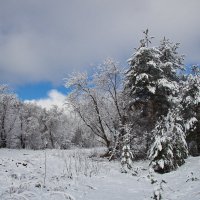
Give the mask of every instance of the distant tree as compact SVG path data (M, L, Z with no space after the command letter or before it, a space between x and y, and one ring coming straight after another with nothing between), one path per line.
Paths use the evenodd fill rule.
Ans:
M70 124L68 124L68 120L64 113L64 110L61 109L56 106L53 106L50 110L46 111L46 115L44 120L43 123L45 128L44 133L44 135L46 142L48 148L62 148L64 145L65 147L69 146L68 142L72 140L70 133L66 133L67 127L68 126L70 126Z
M11 138L12 138L12 134L15 128L15 124L17 119L17 117L19 110L19 102L15 95L10 92L9 89L7 85L0 85L0 147L4 148L9 146ZM8 143L9 141L9 145Z
M44 109L36 105L36 104L20 102L14 93L12 93L7 85L0 85L0 148L25 148L32 149L55 148L69 148L72 139L73 131L76 127L74 121L72 124L72 118L66 114L63 110L58 108L54 106L49 110Z
M39 149L44 148L44 145L42 141L42 135L40 131L41 125L39 120L39 116L41 115L42 110L39 106L32 104L28 104L24 105L24 110L22 124L23 122L23 137L25 145L25 148L32 149Z

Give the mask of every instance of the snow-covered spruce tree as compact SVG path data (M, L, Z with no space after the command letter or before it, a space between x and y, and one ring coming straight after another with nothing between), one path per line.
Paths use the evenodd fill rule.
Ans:
M182 63L183 57L177 53L178 44L173 44L164 38L161 42L159 47L148 47L150 40L148 36L148 31L145 32L145 39L141 41L141 45L132 56L128 61L130 66L129 70L126 72L125 93L131 97L129 102L128 109L139 109L142 111L142 115L148 118L148 123L152 128L157 120L161 115L166 115L169 108L171 108L176 101L172 102L173 98L177 96L179 89L178 87L179 77L177 74L177 70L183 70L184 68Z
M176 169L180 166L185 163L184 159L187 158L188 154L188 150L187 145L185 138L185 134L183 126L181 125L182 121L182 119L179 114L178 110L174 109L173 111L171 110L170 109L166 117L163 116L156 124L155 128L151 132L154 137L154 140L149 151L150 166L157 172L162 173L170 172L171 171Z
M152 114L153 110L152 99L155 94L157 85L157 80L161 78L162 71L160 67L161 66L160 57L161 56L160 52L157 48L153 47L149 47L148 44L151 41L147 37L148 31L145 36L146 39L140 41L141 45L140 46L128 61L130 66L129 70L126 72L124 92L128 97L128 103L127 108L129 113L139 110L141 111L141 117L148 118L146 126L150 126L155 123L150 121L155 121L154 117Z
M169 80L174 81L179 81L179 76L177 75L177 71L184 70L185 68L183 64L184 56L179 54L177 51L179 47L180 44L178 43L173 44L175 43L170 42L170 40L164 37L163 40L162 39L158 48L161 53L161 55L160 59L162 63L162 69L165 75Z
M129 125L125 125L124 128L125 135L123 137L123 144L121 157L122 173L126 173L130 170L132 169L133 161L133 154L130 147L131 133L130 134L131 130L131 127L130 129Z
M154 125L156 120L153 114L154 110L152 102L154 96L156 91L157 80L161 78L162 71L160 67L161 63L159 58L161 57L160 52L157 48L148 46L151 41L151 37L148 36L148 31L145 32L145 39L140 41L140 46L128 61L130 68L126 71L125 76L124 89L124 93L127 116L127 123L132 124L133 131L136 136L136 140L140 147L138 156L136 153L136 157L142 158L146 157L146 153L148 148L148 139L143 137L145 132L150 132ZM139 152L143 152L143 154L139 156ZM130 144L133 146L135 144Z
M157 81L158 84L156 90L154 103L155 103L157 108L156 110L158 118L162 115L166 115L167 114L169 109L175 107L177 107L180 103L181 99L180 98L179 91L180 93L180 86L179 88L180 83L181 75L180 77L181 72L183 72L185 68L183 64L183 62L184 56L179 54L177 51L179 47L179 43L173 43L164 37L163 41L162 39L158 48L161 54L160 58L161 64L162 74L162 78Z
M147 131L149 133L151 132L160 116L166 116L170 108L174 107L180 101L178 97L179 91L179 77L176 70L181 70L184 68L182 63L183 57L177 53L178 44L173 44L164 38L161 42L160 46L156 47L150 47L149 44L152 37L148 37L148 31L145 31L145 39L141 40L141 44L140 46L128 61L130 66L129 70L126 72L124 92L127 98L127 110L129 121L142 129L138 135ZM149 148L151 135L147 135L146 140L146 151ZM133 122L132 114L138 112L138 120Z
M183 83L183 86L182 91L183 95L182 102L183 110L182 112L185 123L186 135L186 139L189 146L189 150L191 155L196 156L200 154L200 68L197 66L193 66L192 69L192 74L189 75Z

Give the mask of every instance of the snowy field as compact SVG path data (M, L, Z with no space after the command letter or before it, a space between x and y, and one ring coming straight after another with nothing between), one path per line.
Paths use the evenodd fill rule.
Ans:
M97 158L97 150L93 149L89 150L50 150L42 151L22 150L0 149L0 199L3 200L86 200L140 200L151 199L155 186L163 180L167 183L162 184L163 189L162 194L164 200L186 200L190 199L195 200L200 200L200 157L190 157L186 160L186 164L181 167L176 171L163 175L155 174L155 178L159 181L152 185L149 178L148 162L135 162L134 167L133 174L123 174L120 170L120 163L116 162L109 162L105 159Z

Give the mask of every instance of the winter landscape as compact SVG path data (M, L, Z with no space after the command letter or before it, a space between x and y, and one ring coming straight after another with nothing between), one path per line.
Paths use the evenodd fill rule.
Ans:
M124 3L113 0L107 2L90 0L73 2L61 0L57 1L27 1L21 0L17 2L9 0L0 2L0 187L0 200L161 200L200 200L200 92L199 39L200 31L198 24L197 9L200 4L198 0L193 0L189 2L185 0L171 1L128 1Z

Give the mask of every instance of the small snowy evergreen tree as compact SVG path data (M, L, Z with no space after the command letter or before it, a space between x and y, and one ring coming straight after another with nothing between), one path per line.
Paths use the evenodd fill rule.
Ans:
M186 135L187 142L189 143L190 151L191 155L196 156L200 154L200 136L199 132L200 130L200 69L198 66L194 66L193 65L192 70L193 73L189 75L183 83L182 94L183 92L182 102L183 110L182 112L185 123Z
M177 169L177 167L185 163L184 159L187 158L188 153L187 146L185 139L185 135L181 121L182 120L179 116L179 112L178 111L174 109L174 111L169 110L167 116L158 121L155 127L152 131L152 133L154 137L154 141L149 152L149 157L151 161L150 164L155 171L161 173L165 173Z
M123 128L125 129L125 133L126 133L123 137L123 144L121 158L122 171L123 173L127 173L128 171L132 169L133 161L133 154L130 148L130 142L131 136L130 132L131 130L129 126L127 125Z

